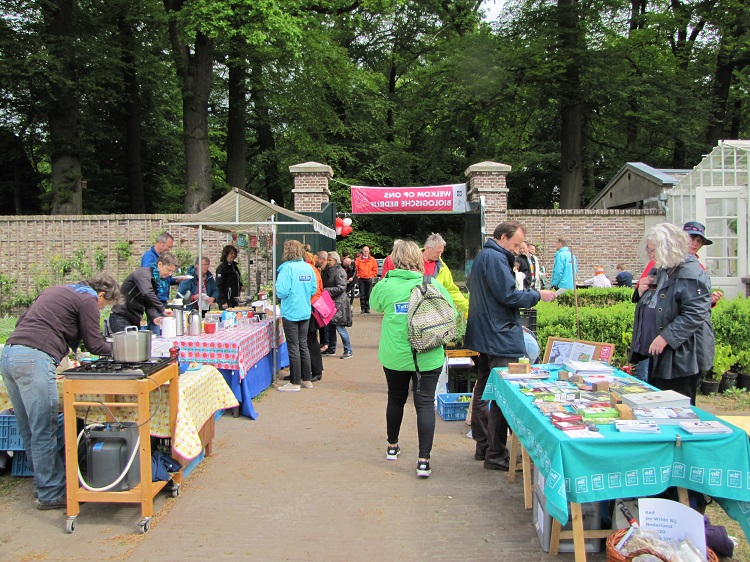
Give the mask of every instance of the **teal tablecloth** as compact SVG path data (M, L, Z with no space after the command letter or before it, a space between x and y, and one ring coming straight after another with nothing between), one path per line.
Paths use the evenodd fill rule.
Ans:
M568 502L581 503L618 498L654 496L673 485L705 493L717 500L727 513L741 524L746 536L750 538L750 443L744 431L724 421L734 431L730 434L706 435L692 435L676 426L661 426L661 434L620 433L611 425L599 425L603 438L587 439L573 439L555 427L532 403L532 398L522 394L517 386L503 379L495 368L491 373L483 396L484 400L495 400L501 408L509 424L545 478L545 492L547 511L564 525L569 520ZM718 419L708 413L696 408L701 420ZM676 438L679 434L682 446L676 447Z

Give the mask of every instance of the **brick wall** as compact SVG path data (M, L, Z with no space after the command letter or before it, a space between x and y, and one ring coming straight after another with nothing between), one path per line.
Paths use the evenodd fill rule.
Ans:
M186 215L89 215L85 216L22 216L0 217L0 272L17 280L13 291L22 294L36 294L36 282L45 276L52 283L60 282L54 267L60 260L69 259L79 252L85 262L96 272L95 253L100 249L106 256L105 269L121 281L139 266L142 254L150 248L159 233L169 231L175 237L174 252L180 254L189 253L194 261L198 251L198 228L169 225L168 220L188 220ZM254 290L258 270L264 280L270 276L272 267L271 259L261 247L262 241L270 238L261 234L258 248L250 248L248 255L241 248L239 260L243 272L248 270L248 258L255 263L249 266L250 287ZM215 272L223 246L232 242L229 234L203 229L202 254L211 259L210 271ZM127 242L131 255L128 259L119 258L117 247ZM258 235L257 230L247 234Z
M591 210L581 209L569 210L547 209L517 210L509 209L506 219L519 221L526 228L526 240L538 245L537 255L550 276L552 270L557 237L565 238L578 260L579 266L577 279L579 283L594 276L594 268L599 265L604 266L606 275L613 280L616 274L616 264L624 261L635 277L639 276L646 264L641 242L644 234L651 226L665 220L663 212L655 210ZM487 230L490 235L497 225L487 222Z

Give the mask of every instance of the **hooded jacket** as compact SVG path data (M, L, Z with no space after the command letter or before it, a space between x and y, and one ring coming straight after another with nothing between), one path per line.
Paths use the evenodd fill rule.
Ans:
M488 355L507 358L516 358L525 357L527 353L520 318L519 308L532 308L540 299L540 293L534 289L517 290L513 268L515 256L496 242L493 238L485 242L482 250L475 259L472 268L471 295L465 340L467 348Z
M422 283L424 278L421 272L396 269L389 272L387 277L378 282L373 288L370 298L371 309L385 314L381 324L381 332L377 358L385 368L399 371L414 372L415 368L411 347L409 343L407 322L408 304L412 289ZM443 346L423 353L417 353L417 361L420 371L427 371L441 368L445 359ZM437 288L453 306L453 301L448 291L433 277L431 283Z
M574 258L569 248L566 246L559 249L555 254L552 275L550 283L552 287L570 289L574 289L574 275L578 273L577 262ZM575 263L571 269L571 262Z
M443 261L441 257L436 261L435 278L449 293L455 306L465 317L468 313L469 309L469 301L461 292L453 280L451 271Z
M191 266L186 273L194 277L181 282L178 287L178 292L183 295L185 295L187 290L192 294L190 298L192 303L197 303L198 287L198 279L195 266ZM203 289L206 295L213 298L218 301L219 293L218 287L215 281L212 273L208 271L205 279Z

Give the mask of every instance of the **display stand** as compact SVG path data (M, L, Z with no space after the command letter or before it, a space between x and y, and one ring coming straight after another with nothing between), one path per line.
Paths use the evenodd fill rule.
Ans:
M141 503L142 520L138 524L141 533L148 533L153 515L153 498L166 485L167 481L152 482L150 424L150 392L164 385L168 385L170 411L169 416L173 443L179 400L178 365L174 363L144 378L132 380L96 379L65 379L63 396L66 461L67 507L66 532L74 532L81 502ZM75 406L101 407L103 403L91 401L76 401L76 395L104 394L103 404L110 410L114 408L136 408L139 440L140 483L130 490L114 492L94 492L80 486L78 478L78 454ZM172 496L179 496L183 470L171 474L173 483ZM113 397L123 395L136 395L136 402L116 402ZM107 420L113 422L112 414L107 410Z
M584 529L582 508L580 503L569 502L572 530L563 531L561 522L552 517L552 525L549 554L554 555L559 554L560 540L573 540L575 557L575 562L585 562L587 558L585 540L590 539L605 539L618 529ZM526 450L520 442L515 434L511 434L510 459L516 459L520 449L522 456L522 462L524 490L525 509L532 509L532 474L530 458ZM681 504L689 505L687 489L678 487L678 497ZM512 483L515 479L516 466L511 466L508 475L508 481Z

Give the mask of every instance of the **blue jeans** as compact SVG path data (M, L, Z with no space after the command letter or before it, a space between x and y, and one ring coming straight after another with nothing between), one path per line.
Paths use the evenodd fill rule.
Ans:
M57 365L54 357L36 349L19 345L7 345L3 348L0 360L0 368L14 411L21 436L23 440L29 466L34 471L34 484L38 492L39 502L53 502L65 497L66 487L66 474L62 459L58 451L58 395L55 370Z
M350 338L347 330L345 326L334 326L330 324L327 326L328 330L328 345L329 349L335 352L337 343L336 332L338 333L341 338L344 348L344 352L348 353L352 351Z
M309 351L307 345L307 338L309 323L309 319L298 321L293 321L283 318L282 321L287 344L290 364L290 382L296 385L300 385L302 380L311 381L311 363Z

